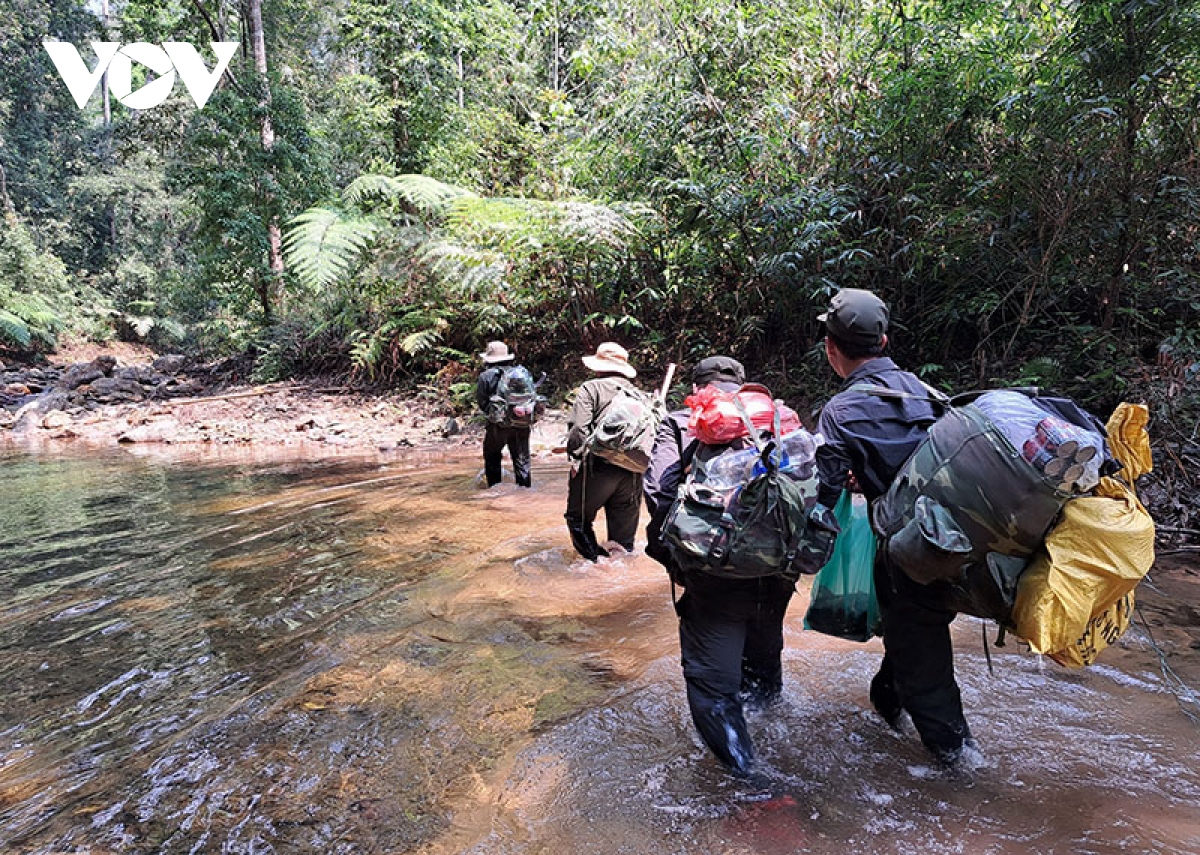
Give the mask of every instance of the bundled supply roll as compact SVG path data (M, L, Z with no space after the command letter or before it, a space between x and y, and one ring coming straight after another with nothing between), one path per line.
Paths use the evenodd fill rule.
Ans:
M1134 588L1149 571L1154 561L1155 523L1128 484L1112 477L1102 478L1093 495L1073 499L1064 506L1062 515L1019 580L1013 614L1014 633L1029 642L1031 649L1068 666L1090 665L1098 653L1124 633L1132 609ZM1150 470L1152 466L1148 436L1145 431L1149 413L1144 406L1125 403L1116 410L1107 425L1109 445L1131 479Z

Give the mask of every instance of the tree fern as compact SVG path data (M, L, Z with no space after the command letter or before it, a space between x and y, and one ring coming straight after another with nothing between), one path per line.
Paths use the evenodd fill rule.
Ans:
M32 341L32 332L27 324L19 317L0 308L0 343L7 343L23 349L29 347Z
M437 216L442 214L453 200L465 197L475 197L470 191L420 174L408 174L394 177L368 173L356 179L343 190L343 198L348 206L361 207L369 198L402 199L423 214Z
M346 277L358 262L362 253L379 231L379 225L369 218L347 214L327 207L316 206L307 210L290 221L284 245L288 265L306 286L318 290L324 290Z

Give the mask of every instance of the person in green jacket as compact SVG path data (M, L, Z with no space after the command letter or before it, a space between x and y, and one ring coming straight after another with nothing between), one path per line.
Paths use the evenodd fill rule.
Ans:
M573 406L568 417L567 453L573 464L568 486L567 508L564 515L574 547L583 558L593 561L609 553L598 544L593 527L598 512L604 508L609 540L619 544L628 551L632 551L639 521L643 475L623 468L586 451L586 443L603 411L622 388L636 389L630 381L637 375L636 369L629 363L627 350L615 343L605 342L598 347L595 354L583 357L583 362L597 376L585 382L576 390Z

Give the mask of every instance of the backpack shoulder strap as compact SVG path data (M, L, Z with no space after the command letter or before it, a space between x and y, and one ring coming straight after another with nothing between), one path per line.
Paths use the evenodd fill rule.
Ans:
M679 470L683 479L688 477L692 468L696 452L699 446L700 442L686 443L684 432L675 418L669 414L665 417L669 423L679 454L680 468Z
M945 409L953 405L950 397L928 385L922 381L922 385L926 391L925 394L909 392L878 384L861 381L853 384L843 391L855 391L883 398L916 400L925 401Z
M766 449L765 443L753 423L748 411L738 395L734 392L733 401L743 422L749 431L749 435L753 443L760 453L765 453Z
M517 366L513 365L498 366L497 373L497 386L506 385L513 372L516 370Z

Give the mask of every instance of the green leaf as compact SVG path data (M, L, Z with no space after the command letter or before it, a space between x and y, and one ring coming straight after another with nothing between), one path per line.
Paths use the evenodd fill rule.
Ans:
M357 263L363 251L379 232L379 226L369 218L351 216L330 208L317 206L309 209L290 221L284 244L285 255L288 265L306 286L318 290L324 290L344 279Z
M5 340L21 348L26 348L32 343L32 333L29 327L22 319L7 311L0 309L0 341Z

